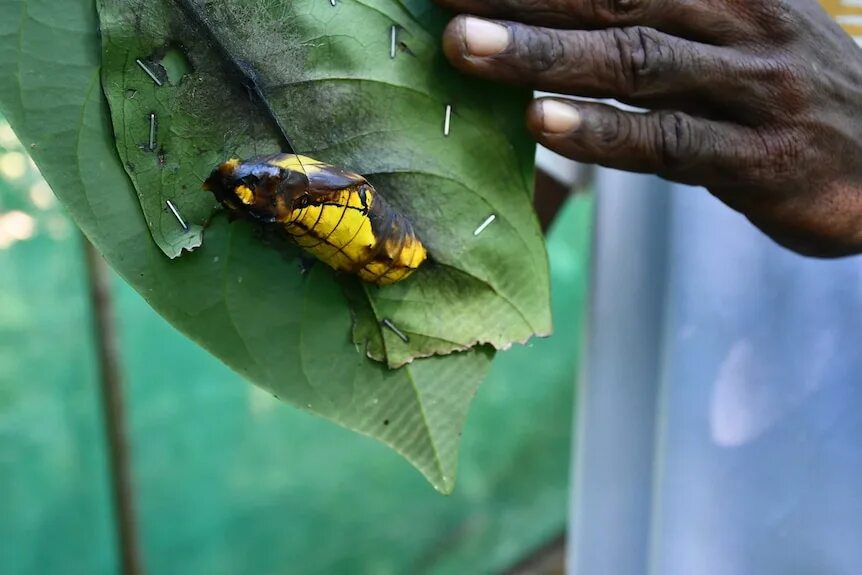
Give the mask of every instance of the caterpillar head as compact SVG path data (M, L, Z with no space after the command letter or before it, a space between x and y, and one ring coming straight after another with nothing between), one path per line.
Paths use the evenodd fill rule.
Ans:
M204 189L213 193L219 203L235 216L248 218L266 222L274 222L287 215L294 199L304 193L308 188L308 178L302 171L278 166L271 163L265 158L256 158L245 161L230 159L215 168L203 185Z

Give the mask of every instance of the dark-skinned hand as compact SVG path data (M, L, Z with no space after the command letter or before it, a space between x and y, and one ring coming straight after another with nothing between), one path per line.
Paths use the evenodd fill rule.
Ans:
M546 91L619 101L648 111L626 111L601 103L545 98L534 101L527 111L527 124L542 145L577 161L657 175L673 181L702 186L747 217L774 240L803 254L836 256L862 252L862 49L812 0L436 0L458 13L444 32L444 50L451 63L466 73Z

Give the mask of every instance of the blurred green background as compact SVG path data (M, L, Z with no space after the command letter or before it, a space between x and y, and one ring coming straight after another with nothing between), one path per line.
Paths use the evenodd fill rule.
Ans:
M567 202L549 234L555 336L500 353L474 401L464 433L458 481L453 496L440 496L405 461L381 445L293 409L249 385L168 325L118 278L111 284L117 317L140 552L147 574L301 574L500 573L559 535L565 527L574 388L586 286L591 198L577 195ZM0 117L0 574L117 574L119 562L92 315L82 237L63 212L6 123Z

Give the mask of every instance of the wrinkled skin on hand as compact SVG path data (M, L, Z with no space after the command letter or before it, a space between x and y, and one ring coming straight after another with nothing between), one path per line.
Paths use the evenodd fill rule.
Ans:
M466 73L559 93L615 100L649 110L645 113L618 110L605 104L556 99L536 99L527 112L527 123L541 144L575 160L631 171L653 173L673 181L702 186L747 217L774 240L801 253L820 256L837 256L862 252L862 49L812 0L436 0L458 13L444 32L444 51L451 62Z

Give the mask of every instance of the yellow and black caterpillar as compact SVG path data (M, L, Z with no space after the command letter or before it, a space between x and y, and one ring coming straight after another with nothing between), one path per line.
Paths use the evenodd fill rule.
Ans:
M362 176L308 157L291 154L277 154L243 161L231 159L218 166L204 184L204 189L211 191L225 208L239 216L279 226L302 248L334 269L358 275L364 281L381 285L391 284L407 277L427 259L426 249L415 234L411 222L393 209L377 191Z

